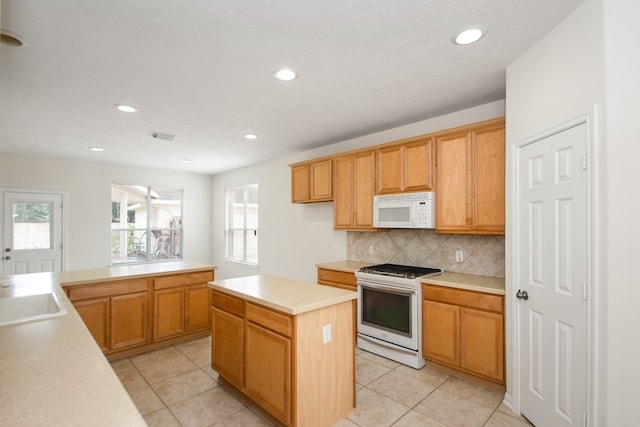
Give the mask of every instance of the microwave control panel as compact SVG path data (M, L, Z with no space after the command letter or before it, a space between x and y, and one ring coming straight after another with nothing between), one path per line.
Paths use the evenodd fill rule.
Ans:
M416 208L416 219L418 227L426 227L430 226L433 222L432 221L432 214L433 216L432 208L432 204L425 202L418 202Z

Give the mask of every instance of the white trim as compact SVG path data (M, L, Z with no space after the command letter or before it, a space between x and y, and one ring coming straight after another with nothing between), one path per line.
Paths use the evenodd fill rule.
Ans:
M599 361L598 345L600 313L597 302L600 291L599 275L600 270L596 248L599 244L601 236L598 232L599 213L596 208L599 204L599 170L598 105L593 105L591 109L528 138L507 144L508 155L507 188L507 223L505 244L507 252L505 281L506 311L507 309L506 338L513 344L507 354L507 387L504 404L520 415L520 390L522 370L520 368L520 338L518 333L520 326L520 306L514 296L516 291L517 265L516 249L518 245L517 201L518 149L583 123L587 125L587 139L586 144L588 169L587 174L587 219L589 234L587 238L588 246L587 251L589 270L587 274L589 283L588 294L589 300L587 318L587 338L589 353L587 357L587 426L595 426L597 422L597 396L600 383L597 368Z

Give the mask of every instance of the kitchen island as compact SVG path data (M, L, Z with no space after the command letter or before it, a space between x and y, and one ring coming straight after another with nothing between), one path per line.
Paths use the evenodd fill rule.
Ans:
M356 292L273 276L263 275L215 281L208 284L212 291L212 366L225 381L259 406L280 423L290 426L331 426L355 408L355 324Z

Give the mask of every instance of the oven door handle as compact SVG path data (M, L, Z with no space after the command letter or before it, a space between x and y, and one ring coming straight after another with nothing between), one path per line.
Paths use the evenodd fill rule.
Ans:
M415 289L406 288L398 286L392 286L371 282L362 280L358 280L357 283L358 286L363 286L369 288L397 293L401 293L409 295L413 295L417 294L417 290Z

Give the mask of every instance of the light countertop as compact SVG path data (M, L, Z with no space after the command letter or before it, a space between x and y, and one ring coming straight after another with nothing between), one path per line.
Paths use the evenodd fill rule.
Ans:
M208 282L211 288L273 309L291 315L295 315L344 302L357 299L357 292L311 283L269 275L258 275Z
M505 282L504 278L500 278L467 274L446 272L442 274L428 277L421 280L422 283L426 283L460 289L503 295L505 294ZM336 261L316 264L316 268L323 268L346 272L354 273L363 267L373 265L376 263L368 263L356 261Z
M466 274L446 272L442 274L428 277L421 280L422 284L430 284L460 289L494 294L501 295L505 295L505 282L503 278L490 277Z
M341 271L350 273L354 273L361 268L373 265L376 263L371 263L356 261L338 261L334 262L328 262L315 264L317 268L323 268L333 270Z
M122 279L132 277L210 270L215 266L189 261L112 267L56 273L40 273L11 276L0 280L0 284L9 286L0 288L0 298L23 296L54 292L66 312L62 315L46 319L0 326L0 398L2 413L0 424L20 426L147 426L143 418L61 287L76 283L87 283Z

